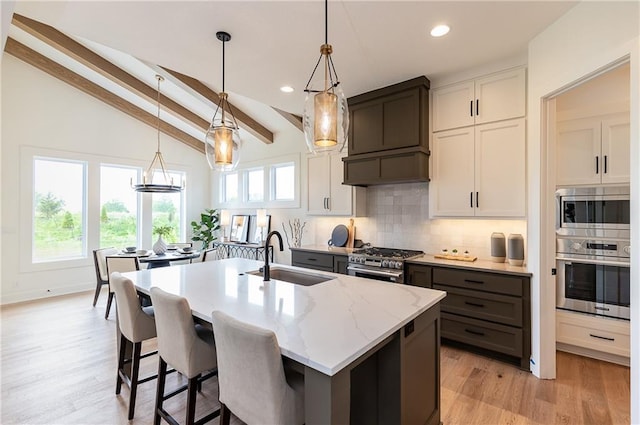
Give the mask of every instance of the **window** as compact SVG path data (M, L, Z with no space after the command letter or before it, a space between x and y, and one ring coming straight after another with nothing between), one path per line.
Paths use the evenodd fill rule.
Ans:
M264 201L264 171L263 167L258 169L248 170L246 175L247 177L247 200L251 202Z
M227 203L234 202L239 200L238 185L238 173L231 173L229 174L223 174L222 177L222 202Z
M138 198L136 192L131 189L131 181L137 181L139 170L136 168L106 165L101 165L100 180L100 247L115 247L138 246Z
M82 161L75 161L47 158L34 157L33 169L34 173L33 187L34 193L33 214L32 218L33 228L32 259L34 263L76 258L84 256L86 251L86 163Z
M294 180L295 172L294 174L295 168L294 164L280 164L272 167L272 198L277 201L289 201L294 200L295 188Z
M171 228L171 233L163 239L167 242L183 242L186 237L183 235L181 222L182 212L182 193L166 193L162 194L152 194L152 224L153 228L160 226L167 226ZM168 175L174 182L178 182L182 181L182 174L169 171Z

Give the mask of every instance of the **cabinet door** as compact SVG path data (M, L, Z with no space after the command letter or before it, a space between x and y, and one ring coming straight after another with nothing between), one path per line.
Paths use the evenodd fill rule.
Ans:
M434 132L439 131L468 126L474 124L474 81L466 82L432 90L432 123Z
M474 205L471 197L474 191L474 127L466 127L459 129L446 131L433 134L433 181L430 185L430 194L431 215L435 217L440 216L474 216Z
M556 139L556 185L565 185L596 184L601 182L600 173L602 166L600 162L601 148L601 126L599 118L588 118L559 122L557 126Z
M609 119L602 120L602 160L603 164L602 173L602 183L630 183L630 123L628 114L622 114Z
M335 215L352 215L353 195L354 187L342 184L344 169L342 159L342 155L332 155L327 158L329 163L330 184L330 188L328 204L329 209L328 213ZM309 177L314 179L314 175L310 174Z
M328 163L330 157L326 156L310 156L307 163L308 169L307 177L308 183L308 214L323 214L327 213L329 194L330 171Z
M525 217L526 190L525 131L524 117L519 119L475 126L475 183L474 204L476 208L475 215L489 217Z
M521 117L525 116L526 96L525 68L520 68L513 70L507 71L492 75L476 80L475 85L475 100L474 104L475 124L479 124Z

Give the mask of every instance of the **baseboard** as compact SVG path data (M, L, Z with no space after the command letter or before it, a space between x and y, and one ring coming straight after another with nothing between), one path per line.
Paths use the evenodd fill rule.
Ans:
M563 343L557 342L556 345L557 350L600 360L625 366L630 367L630 358L613 354L608 353L575 346Z
M28 291L15 292L7 293L3 290L0 300L0 305L7 305L11 304L31 301L58 296L78 293L82 292L95 291L95 283L91 284L79 284L56 288L53 290L36 289Z

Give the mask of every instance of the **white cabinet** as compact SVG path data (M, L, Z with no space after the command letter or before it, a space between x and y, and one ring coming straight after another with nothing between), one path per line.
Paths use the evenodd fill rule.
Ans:
M611 355L627 358L630 356L630 329L628 321L596 317L588 315L558 310L556 314L556 338L558 349L583 355L587 355L605 360L618 362L620 361ZM593 350L588 352L583 350Z
M526 81L524 67L489 75L485 77L432 90L432 121L433 131L437 132L477 124L481 124L525 116L526 106Z
M604 117L592 117L558 122L556 133L556 185L580 185L608 183L628 183L630 179L630 134L629 115L625 113Z
M525 143L525 119L521 118L512 120L461 128L433 134L433 178L430 184L430 209L432 217L458 217L469 216L492 217L525 217L526 188Z
M311 215L365 216L366 212L366 188L343 185L343 155L309 156L307 162L308 200L307 213Z

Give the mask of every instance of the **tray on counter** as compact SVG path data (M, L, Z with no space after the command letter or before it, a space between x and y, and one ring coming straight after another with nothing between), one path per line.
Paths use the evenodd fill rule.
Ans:
M452 260L471 262L473 262L477 260L477 256L470 256L466 257L463 255L438 254L437 254L435 254L433 258Z

